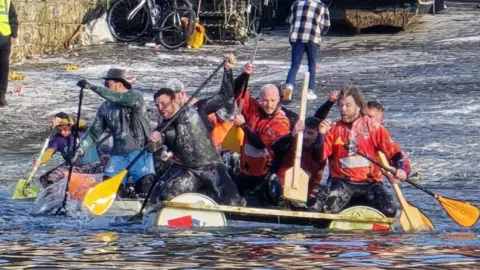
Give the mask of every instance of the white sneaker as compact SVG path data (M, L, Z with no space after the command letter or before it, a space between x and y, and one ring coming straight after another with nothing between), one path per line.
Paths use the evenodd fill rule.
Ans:
M314 93L312 90L309 90L307 98L308 100L312 100L317 99L317 95L315 94Z
M291 84L286 84L285 89L284 87L283 100L290 101L291 99L292 94L293 90L293 85Z

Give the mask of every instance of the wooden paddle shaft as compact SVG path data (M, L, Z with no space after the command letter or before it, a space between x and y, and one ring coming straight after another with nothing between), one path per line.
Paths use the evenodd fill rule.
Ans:
M410 214L407 209L409 207L397 183L391 183L394 189L397 198L409 222L412 226L413 228L413 223ZM385 167L389 167L389 165L385 155L381 152L378 152L378 155L382 163ZM387 175L393 175L389 172L386 172Z
M49 133L49 134L45 141L40 153L39 154L36 161L41 162L43 155L48 147L50 139L51 135L52 136L54 130L56 130L52 127L51 126ZM28 184L31 182L37 170L38 170L39 166L34 166L27 179L26 184ZM28 185L24 185L26 186Z
M292 188L298 189L298 181L301 168L301 160L303 144L303 132L299 132L296 136L296 147L294 165L294 177L292 183ZM307 106L308 87L308 83L310 75L309 72L305 72L302 90L301 99L299 118L302 122L305 122L305 118Z
M339 220L357 222L370 223L393 224L395 223L395 219L389 218L362 217L354 216L347 216L336 214L330 214L311 212L291 211L285 210L267 209L243 207L219 205L209 205L192 203L163 201L163 206L168 207L186 209L225 212L254 215L263 216L279 216L297 218L319 219L334 220Z

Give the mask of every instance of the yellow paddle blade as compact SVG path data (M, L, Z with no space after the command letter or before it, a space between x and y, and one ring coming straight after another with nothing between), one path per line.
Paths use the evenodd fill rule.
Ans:
M402 228L406 232L413 231L417 232L426 231L434 231L435 227L430 219L419 209L407 202L405 206L406 209L403 209L400 216L400 224Z
M240 153L241 149L241 145L243 144L244 134L243 130L237 126L233 126L229 131L225 137L222 143L222 149L225 150L229 150L238 153Z
M109 209L116 197L117 192L124 178L128 172L127 170L123 170L118 174L111 178L95 186L89 190L85 196L83 203L89 210L89 211L95 215L101 215L105 213Z
M480 216L480 211L478 207L469 203L440 196L437 198L442 206L452 219L458 224L464 227L472 227L478 220Z
M39 191L39 187L34 185L29 185L29 187L25 189L25 186L27 181L24 179L19 179L15 188L12 195L12 199L29 199L36 198L38 195Z

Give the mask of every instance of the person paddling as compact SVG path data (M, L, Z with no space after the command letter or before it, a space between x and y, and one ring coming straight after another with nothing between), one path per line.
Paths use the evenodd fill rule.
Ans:
M167 88L162 88L155 93L154 97L155 103L164 121L153 132L150 139L149 151L154 152L156 168L162 168L158 165L169 161L165 159L164 145L178 158L178 163L174 164L160 179L151 198L152 204L156 204L164 200L170 200L179 195L190 192L201 193L211 197L220 204L245 206L245 202L238 192L237 188L227 172L227 168L222 162L218 151L213 144L209 133L197 109L191 106L186 107L162 134L158 131L181 109L182 100L177 99L174 90Z
M80 80L77 84L80 88L90 89L102 97L107 100L99 107L94 122L85 137L80 143L80 146L76 152L75 156L81 156L101 139L102 134L106 132L110 133L113 138L113 145L111 149L111 156L104 172L104 180L114 176L127 167L129 163L133 160L148 143L148 139L151 133L146 107L142 92L132 89L132 85L126 78L124 70L112 68L103 79L106 88L92 85L86 80ZM154 178L154 170L152 156L150 153L145 153L128 172L119 191L120 197L144 197L148 191ZM128 178L132 179L133 183L128 183Z
M63 112L59 113L55 114L52 120L52 126L56 129L56 133L50 141L46 150L43 155L41 160L35 160L35 166L46 164L51 160L55 153L60 152L66 161L66 162L42 175L39 179L41 184L45 188L65 178L65 177L69 170L69 166L68 154L72 147L74 138L72 132L75 121ZM80 158L76 161L73 170L73 172L94 174L95 173L103 173L104 165L100 163L99 156L96 147L92 147ZM80 119L79 126L80 132L84 132L87 128L87 121Z
M378 151L383 152L396 169L395 178L402 180L407 179L407 171L400 146L392 139L389 133L381 124L367 116L360 114L365 107L364 95L358 88L345 88L340 92L338 102L342 119L334 123L328 119L321 122L319 131L321 140L320 150L321 160L328 161L331 185L327 200L322 208L327 212L337 213L344 209L354 198L360 199L378 209L387 216L392 217L396 215L396 207L392 197L387 191L381 182L377 181L373 175L377 169L373 163L358 154L359 153L375 158Z

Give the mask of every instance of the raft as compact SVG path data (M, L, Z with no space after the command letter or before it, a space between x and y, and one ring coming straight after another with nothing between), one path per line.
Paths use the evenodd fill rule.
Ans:
M212 199L204 195L195 193L187 193L176 197L170 201L165 201L158 205L151 207L156 214L153 225L159 227L227 227L261 226L267 224L307 226L344 230L359 230L392 231L395 220L388 218L378 210L364 205L354 205L337 214L330 214L301 211L285 210L274 208L265 208L253 193L245 195L249 207L242 207L219 205ZM81 201L90 188L100 181L100 175L94 175L75 173L72 177L69 187L69 191L73 200ZM133 216L139 212L144 199L117 199L103 216L122 217ZM66 180L59 184L59 192L62 193L65 188ZM88 212L87 208L82 204L79 210Z
M379 211L370 207L359 205L347 208L337 215L333 214L327 214L302 211L295 211L249 207L239 207L218 205L211 199L204 195L193 193L188 193L179 196L168 202L164 202L164 207L157 212L154 225L160 227L164 226L173 227L207 227L250 226L270 224L284 225L313 226L319 228L326 228L342 230L359 230L392 231L395 220L387 218ZM239 221L243 221L239 225Z

